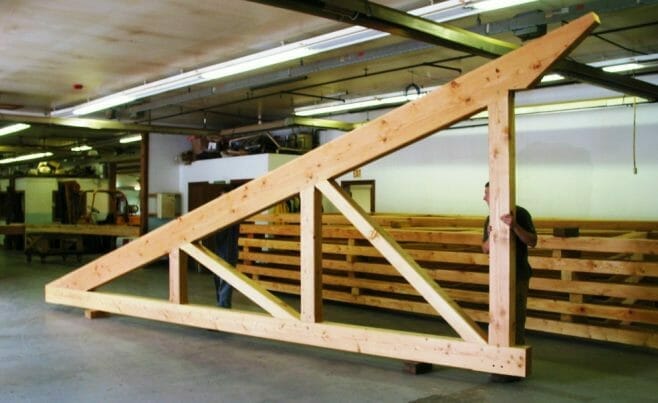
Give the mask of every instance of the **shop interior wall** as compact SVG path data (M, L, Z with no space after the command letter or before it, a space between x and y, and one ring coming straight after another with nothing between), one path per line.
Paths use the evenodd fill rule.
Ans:
M253 179L261 176L296 157L295 155L263 154L239 156L225 158L220 158L196 161L189 165L180 165L179 168L180 181L178 190L182 197L183 207L184 212L188 212L187 199L187 193L188 183L195 182L227 182L234 180Z
M633 106L614 107L516 116L517 203L526 207L537 217L550 218L640 220L658 220L658 193L654 190L658 179L658 104L639 104L635 110ZM487 215L487 208L482 199L483 184L488 180L488 148L486 119L471 126L448 129L362 167L357 178L351 171L338 180L375 180L377 212L431 214ZM256 155L196 161L190 165L183 165L177 157L191 148L184 136L155 135L151 139L150 192L176 192L181 194L183 212L187 212L187 183L198 181L220 181L255 178L295 157L290 155ZM350 114L339 118L355 122L374 119L385 111ZM324 143L343 134L337 131L320 132L320 142ZM323 208L327 212L335 211L326 201Z
M517 203L528 208L535 216L586 219L658 220L658 194L655 190L658 177L658 104L639 104L635 110L630 106L530 115L521 115L516 117ZM480 126L448 129L362 167L359 179L376 181L376 203L378 212L437 214L486 215L488 210L482 199L483 185L488 179L488 149L486 120ZM322 138L323 143L343 133L328 132ZM354 173L347 173L340 180L355 180ZM634 125L636 146L633 150ZM363 119L376 117L371 113ZM634 152L637 170L634 171Z
M74 180L78 182L81 190L92 191L98 189L108 189L108 179L90 178L52 178L26 177L16 179L16 191L24 191L25 207L25 224L49 224L53 223L53 200L52 196L53 192L57 190L59 181ZM98 217L103 218L107 215L108 209L108 200L106 194L99 194L94 207L99 210ZM87 197L87 205L91 205L91 192Z

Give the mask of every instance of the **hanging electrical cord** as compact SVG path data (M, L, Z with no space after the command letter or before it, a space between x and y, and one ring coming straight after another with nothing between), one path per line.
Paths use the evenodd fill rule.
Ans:
M421 93L421 88L416 84L412 82L412 83L407 86L404 91L405 96L409 96L409 92L410 90L414 90L416 94L414 95L420 95Z
M637 174L638 168L637 170L636 149L636 123L637 101L637 97L634 97L633 106L633 120L632 141L632 145L633 167L633 172L636 176Z

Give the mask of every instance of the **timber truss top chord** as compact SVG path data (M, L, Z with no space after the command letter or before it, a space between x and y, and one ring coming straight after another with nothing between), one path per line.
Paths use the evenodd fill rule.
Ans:
M490 282L498 286L491 288L490 314L492 318L488 337L403 249L338 187L333 179L353 169L408 145L487 108L490 112L490 171L492 177L492 213L498 209L505 210L513 200L513 151L513 116L509 111L514 91L530 87L549 69L579 43L598 23L597 15L589 14L440 87L424 97L401 107L303 156L212 201L46 285L46 301L90 309L323 347L510 375L527 376L529 369L529 346L514 346L511 314L514 308L510 292L514 285L510 270L510 233L501 231L493 236ZM459 337L419 334L325 322L322 317L320 192L329 199L427 301L457 333ZM261 211L298 193L302 199L301 235L301 308L300 313L196 242L204 237ZM190 256L230 283L264 310L264 314L187 304L185 255ZM168 301L103 293L93 290L162 256L169 256L170 295Z

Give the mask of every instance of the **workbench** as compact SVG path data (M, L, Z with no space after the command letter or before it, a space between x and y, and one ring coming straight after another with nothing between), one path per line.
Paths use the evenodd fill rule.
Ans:
M136 226L124 225L99 225L77 224L56 224L34 225L29 224L24 226L25 243L25 251L28 261L31 261L33 254L40 255L42 263L47 255L61 255L65 260L68 255L75 255L80 261L80 256L84 253L83 236L104 236L128 238L135 238L139 236L140 227Z
M14 245L11 244L19 243L23 244L22 238L18 238L18 236L22 237L25 232L25 225L21 223L16 223L14 224L8 224L0 225L0 235L5 235L4 244L6 249L11 249ZM20 249L21 245L20 246L16 245L17 249ZM17 239L21 240L17 242Z

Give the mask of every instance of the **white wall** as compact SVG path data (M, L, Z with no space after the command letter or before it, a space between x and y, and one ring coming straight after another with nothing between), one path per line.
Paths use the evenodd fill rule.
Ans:
M179 135L171 135L151 133L149 141L149 193L175 193L179 192L179 185L180 179L179 168L181 164L180 157L181 153L190 149L190 143L185 136Z
M633 173L632 152L633 107L621 107L552 114L518 116L516 121L517 143L517 203L525 206L537 217L658 220L658 135L658 104L640 104L637 110L637 152L638 174ZM488 180L487 151L487 126L446 130L363 167L361 179L374 179L376 183L376 204L378 212L391 212L476 215L486 214L486 206L482 199L482 186ZM326 133L323 141L335 137L337 133ZM353 179L350 173L340 179Z
M180 154L191 149L191 144L185 136L173 135L151 134L150 140L149 181L149 193L177 193L181 194L182 212L188 212L188 182L226 182L232 180L252 179L263 175L273 169L295 158L295 155L269 154L251 155L193 161L189 166L180 162Z
M30 224L49 224L53 222L53 191L58 190L58 181L76 180L79 184L81 190L86 190L90 191L98 189L108 189L108 183L107 179L83 178L52 178L26 177L16 179L16 191L25 191L25 223ZM108 209L107 195L99 195L94 207L99 210L99 217L102 219L107 215ZM87 196L87 204L91 205L91 192Z
M517 145L517 202L530 210L535 217L658 220L658 130L658 104L640 104L637 109L636 126L638 174L633 174L633 107L621 107L543 114L516 116ZM486 120L480 126L445 130L361 168L361 179L376 180L376 204L378 212L433 214L483 215L487 213L486 205L482 200L482 186L488 179L488 149ZM183 211L187 211L187 182L194 182L255 178L294 158L288 155L258 155L198 161L186 166L178 163L175 158L190 147L184 136L153 136L152 141L152 164L161 164L157 171L151 165L151 192L171 192L171 178L177 178L176 191L182 194ZM603 90L580 84L575 86L533 90L517 94L517 105L579 98L585 93L587 97L612 95ZM384 110L341 116L341 120L355 122L366 121L381 115ZM335 131L320 132L320 143L325 143L345 133ZM167 186L162 185L156 177L166 176ZM156 145L167 137L178 140ZM355 179L350 172L339 179ZM167 165L158 161L165 157ZM325 211L333 210L325 204ZM658 81L655 76L647 81ZM161 150L153 153L155 147Z
M183 211L188 212L187 201L187 193L188 183L193 182L227 182L232 180L253 179L261 176L281 165L297 157L293 155L273 154L260 154L256 155L250 155L194 161L191 165L179 165L180 173L179 191L182 195Z
M528 121L522 129L527 135L517 148L519 165L526 168L519 175L519 184L527 189L526 200L541 207L544 216L658 220L658 193L655 188L658 182L658 104L639 105L637 110L636 153L638 168L637 175L633 171L633 108L626 107L561 114L559 120L549 116ZM542 192L551 197L542 197Z
M268 170L270 171L275 169L293 160L298 157L297 155L279 154L269 154L268 163Z

